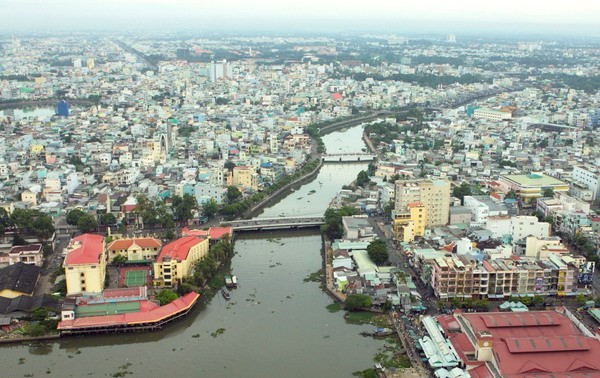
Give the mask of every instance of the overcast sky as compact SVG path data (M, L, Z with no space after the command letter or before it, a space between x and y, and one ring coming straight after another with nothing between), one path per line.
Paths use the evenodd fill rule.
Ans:
M374 31L405 32L413 29L417 32L449 32L466 30L471 32L512 31L522 30L543 32L600 35L600 0L571 0L567 1L547 0L356 0L117 0L0 0L0 30L4 31L121 30L149 29L156 30L180 30L187 29L224 31L256 30L271 31Z

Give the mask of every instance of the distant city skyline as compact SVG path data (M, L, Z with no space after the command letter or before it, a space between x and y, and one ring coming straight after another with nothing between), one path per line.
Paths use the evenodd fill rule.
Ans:
M453 2L437 0L426 0L408 3L388 0L374 0L367 2L351 2L339 0L294 2L266 0L214 2L187 0L136 0L120 1L114 0L92 1L70 0L0 0L0 12L3 16L0 32L108 31L157 30L171 31L192 30L279 32L377 32L400 33L404 32L508 34L522 33L600 36L600 23L596 20L600 10L600 3L583 0L575 0L567 2L552 1L542 4L530 1L506 0L502 2L487 2L468 0Z

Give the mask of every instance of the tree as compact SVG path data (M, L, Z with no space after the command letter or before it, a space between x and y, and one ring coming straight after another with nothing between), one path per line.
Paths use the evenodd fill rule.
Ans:
M349 294L344 302L344 306L347 311L353 311L372 307L372 300L370 296L362 294Z
M532 304L539 307L540 306L544 303L544 298L542 296L538 295L534 295L533 299L532 300Z
M121 266L123 263L127 262L127 257L124 255L118 254L113 258L112 263L117 266Z
M216 214L218 210L218 205L215 199L211 198L203 204L202 208L203 214L206 217L210 219L214 217Z
M380 265L387 261L389 256L385 242L382 240L378 239L373 241L367 246L367 250L368 254L371 259L375 264Z
M229 160L224 163L224 169L225 167L228 171L232 172L236 166L237 165L233 162Z
M197 201L195 197L187 193L181 197L177 195L173 197L172 204L173 211L176 218L178 220L183 224L187 224L188 221L192 218L194 213L198 208Z
M66 220L67 224L76 226L77 225L79 220L82 216L86 215L86 213L79 209L74 209L69 211L66 215Z
M547 188L545 188L542 194L542 197L546 197L553 198L554 196L554 189L549 187Z
M155 295L155 299L159 301L161 306L163 306L173 301L178 298L177 294L171 290L167 289L162 289L159 293Z
M117 222L116 216L114 214L110 213L106 213L102 215L102 223L105 225L115 225Z
M4 234L6 229L10 228L12 226L12 222L8 213L3 207L0 207L0 235Z
M331 240L340 239L343 235L342 217L345 216L357 215L359 212L357 209L349 206L344 206L344 207L337 209L330 208L325 211L325 224L321 227L321 231Z
M93 232L97 230L98 225L96 219L93 215L89 214L84 214L84 215L80 217L77 224L77 228L82 232L84 233Z
M383 210L384 216L387 218L391 218L392 212L394 210L395 206L395 204L393 200L391 200L384 206Z
M586 295L580 294L575 297L575 300L578 306L582 306L585 305L589 298Z
M515 191L511 189L510 191L506 193L505 198L506 199L518 199L518 195Z
M237 187L233 186L228 186L226 195L227 197L227 203L232 204L238 200L242 195L241 191Z
M465 196L470 196L472 193L471 188L469 184L465 182L463 182L460 186L456 187L453 188L452 195L455 197L460 199L462 204Z
M371 181L367 172L363 170L358 173L356 180L356 185L360 187L364 187Z

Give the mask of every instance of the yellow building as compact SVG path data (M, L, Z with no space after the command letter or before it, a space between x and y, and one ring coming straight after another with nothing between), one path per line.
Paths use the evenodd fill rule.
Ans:
M232 185L245 188L256 190L258 189L258 175L253 167L247 166L236 166L233 170Z
M423 203L419 202L415 202L408 204L406 211L393 211L393 227L395 239L405 242L412 242L416 236L424 236L427 215L427 211Z
M107 246L107 258L110 263L116 256L120 255L126 257L128 261L154 261L161 250L162 243L158 239L149 237L145 238L131 238L115 240Z
M71 295L85 293L98 293L102 292L104 288L106 267L106 255L104 251L104 237L92 234L84 234L72 239L66 249L67 253L63 264L65 271L67 286L67 295Z
M447 225L449 221L450 197L450 181L439 179L434 180L422 179L415 179L413 180L397 180L395 183L395 209L403 213L408 207L410 203L416 202L420 202L426 207L426 222L425 226L429 227L434 226Z
M542 173L532 173L525 175L504 175L500 176L498 181L502 190L506 193L512 190L517 193L519 197L523 202L530 203L534 203L536 199L542 197L546 189L551 189L555 192L567 192L569 189L569 184L563 181Z
M21 193L21 200L24 202L28 202L32 204L33 206L37 206L37 193L32 192L28 190L27 190Z
M154 264L154 283L158 286L172 286L186 278L190 277L193 273L195 263L208 255L209 249L209 240L192 236L180 238L162 247L161 251Z
M44 149L44 146L40 144L31 144L30 147L31 153L37 154L41 153Z

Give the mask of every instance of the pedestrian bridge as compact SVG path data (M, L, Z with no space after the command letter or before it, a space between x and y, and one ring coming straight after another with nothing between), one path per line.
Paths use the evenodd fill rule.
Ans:
M324 217L280 217L278 218L256 218L248 220L239 220L221 223L221 225L228 225L233 228L234 232L251 231L276 230L305 228L316 227L325 224Z
M325 162L351 162L372 161L377 159L377 155L369 153L342 153L338 154L326 154L322 155L322 160Z

